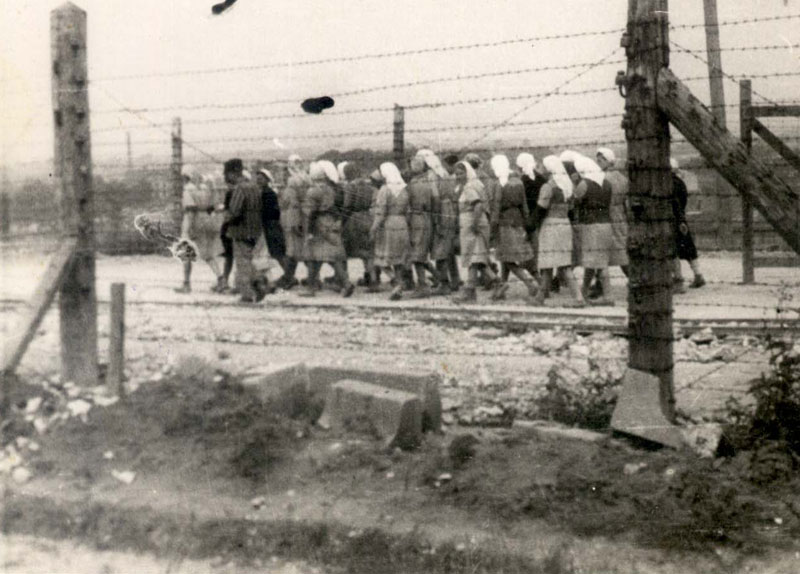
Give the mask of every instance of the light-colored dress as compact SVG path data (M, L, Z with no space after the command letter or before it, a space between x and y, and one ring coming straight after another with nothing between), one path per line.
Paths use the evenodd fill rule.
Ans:
M329 262L344 261L346 257L342 237L342 228L340 215L335 205L337 191L333 184L327 180L323 181L316 181L308 191L305 200L303 210L306 232L305 254L308 261Z
M374 265L382 267L391 267L397 265L405 265L409 262L410 242L408 221L409 201L408 190L405 188L393 193L388 186L384 185L379 190L376 197L374 210L377 229L374 252Z
M280 218L281 226L284 231L286 247L286 255L298 261L305 261L302 206L310 183L308 179L300 175L294 174L289 177L286 187L279 195L279 204L281 212Z
M568 216L568 205L561 190L557 187L553 181L549 180L540 190L538 205L543 208L548 210L547 214L538 231L538 253L537 261L538 269L553 269L571 266L572 262L573 239L572 228Z
M583 179L575 189L575 206L579 232L580 244L580 257L579 264L586 269L603 269L608 267L611 254L614 246L609 211L611 200L611 191L609 186L601 185L589 179Z
M458 205L459 211L459 234L462 265L467 268L475 264L489 264L489 240L490 228L486 210L488 206L484 203L484 211L479 222L477 234L472 229L474 208L476 203L483 203L487 195L479 180L469 180L463 187L459 195Z
M427 262L431 247L433 232L432 214L434 197L437 193L435 185L430 178L431 172L425 172L414 177L409 183L407 188L409 197L410 229L410 240L411 246L410 261L414 263L422 263Z
M213 190L204 183L198 186L192 183L188 183L184 186L182 194L182 207L189 212L191 223L185 234L197 245L199 259L208 260L213 258L219 249L220 238L219 240L221 221L213 212L214 205Z

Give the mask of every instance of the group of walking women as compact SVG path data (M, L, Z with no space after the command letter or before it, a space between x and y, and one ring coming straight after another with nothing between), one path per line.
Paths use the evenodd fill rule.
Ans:
M355 292L347 271L347 259L361 258L366 273L357 283L372 292L380 291L382 275L390 278L390 299L454 294L455 302L476 301L478 288L488 289L493 300L505 299L512 273L525 284L527 303L541 306L550 293L565 284L572 296L571 305L582 306L588 301L610 305L608 266L627 268L625 197L628 185L623 175L612 170L615 159L612 150L600 148L595 160L571 151L545 157L540 166L530 153L519 154L513 168L507 156L497 153L485 166L478 154L446 157L444 163L430 150L420 150L410 162L405 175L393 162L386 162L369 175L362 174L355 162L342 162L337 166L326 160L311 163L307 172L297 156L290 157L285 188L277 194L282 237L279 242L272 230L266 237L271 255L280 261L284 273L276 285L288 289L297 284L295 273L298 263L304 263L308 271L302 295L313 296L328 283L347 297ZM262 190L272 192L273 178L263 169ZM326 262L334 269L333 277L323 281L319 273ZM573 272L575 265L584 267L583 285L578 285ZM456 256L466 270L466 281L462 283ZM270 245L280 243L280 254Z

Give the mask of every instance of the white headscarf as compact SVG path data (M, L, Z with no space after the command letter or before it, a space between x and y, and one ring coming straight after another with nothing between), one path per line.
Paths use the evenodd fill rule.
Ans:
M261 169L257 172L263 175L268 179L270 183L273 183L274 181L273 177L270 171L266 169Z
M579 156L575 162L575 168L581 177L581 178L590 180L602 186L604 180L605 174L597 164L596 162L589 158L584 156Z
M252 177L251 173L247 170L246 169L242 171L242 177L247 181L252 181Z
M344 181L346 180L345 171L344 172L345 167L349 162L345 161L341 161L337 166L337 170L338 176L340 181Z
M313 163L310 167L310 177L315 180L327 179L333 183L338 183L339 179L337 170L333 163L327 160L321 160Z
M508 182L510 174L510 164L507 156L498 153L491 158L490 164L495 175L498 179L502 187L505 186Z
M393 195L395 195L404 189L406 185L399 170L395 164L391 162L383 162L380 167L380 173L384 180L385 184Z
M583 157L579 153L572 150L565 150L560 154L559 158L562 163L574 163L579 157Z
M439 178L446 179L450 177L449 173L444 168L440 160L432 150L428 149L422 149L417 151L416 156L423 158L428 168L436 174Z
M455 165L461 165L465 168L467 177L467 181L476 180L478 179L477 173L476 173L474 168L470 165L468 161L462 160Z
M563 193L565 200L569 200L572 196L573 190L573 184L563 165L562 161L556 156L552 155L544 158L543 160L543 164L545 168L552 176L556 184Z
M616 161L616 157L613 151L609 148L602 147L597 149L596 155L600 155L608 162L613 165Z
M526 175L532 179L535 178L535 174L534 170L536 166L536 162L535 158L532 154L528 153L520 153L516 159L516 165L521 169L522 173Z

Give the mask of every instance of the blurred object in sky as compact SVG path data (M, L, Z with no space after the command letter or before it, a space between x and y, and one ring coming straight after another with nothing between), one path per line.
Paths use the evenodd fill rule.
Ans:
M224 2L221 2L212 6L212 14L217 15L221 14L235 4L237 0L224 0Z
M323 110L328 109L333 107L335 102L331 97L325 96L323 97L306 99L301 105L302 109L307 113L314 114L320 114Z

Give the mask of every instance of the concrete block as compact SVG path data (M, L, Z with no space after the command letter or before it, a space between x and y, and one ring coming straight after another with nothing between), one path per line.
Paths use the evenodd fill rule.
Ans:
M633 369L629 369L626 373L614 412L612 417L611 426L613 430L677 449L683 448L684 442L680 427L673 424L665 417L661 409L660 400L660 379L654 375Z
M255 388L261 400L267 401L294 393L308 394L311 389L309 371L304 362L295 364L279 364L263 365L251 368L241 373L242 383L246 386Z
M422 404L423 431L440 431L442 422L442 403L439 388L440 377L432 373L387 372L368 369L353 369L318 366L314 366L309 371L312 394L325 393L336 382L344 380L357 380L392 389L414 394L419 398Z
M342 430L354 428L362 428L365 422L369 422L370 428L389 446L395 446L405 449L416 448L422 441L422 403L417 395L400 390L392 389L357 380L343 380L331 385L328 390L324 411L318 422L321 427Z

